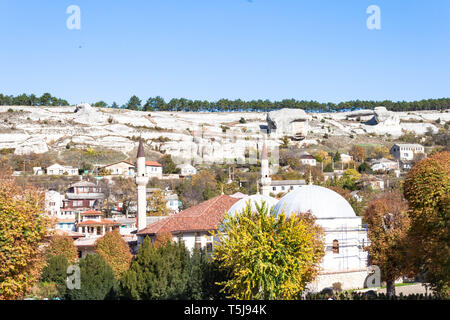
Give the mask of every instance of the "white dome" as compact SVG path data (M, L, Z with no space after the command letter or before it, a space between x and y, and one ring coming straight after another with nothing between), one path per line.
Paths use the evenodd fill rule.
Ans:
M304 185L295 190L290 192L279 200L273 211L276 216L284 210L287 216L289 216L293 213L305 213L309 211L318 219L335 218L348 218L357 217L353 209L347 200L333 190L324 187L313 185Z
M259 194L255 194L255 195L248 196L243 198L238 201L227 211L229 216L233 216L237 214L242 212L246 207L248 203L249 202L250 202L252 210L252 211L256 211L256 205L261 206L263 201L265 201L266 205L267 206L269 210L274 206L276 205L278 201L277 199Z

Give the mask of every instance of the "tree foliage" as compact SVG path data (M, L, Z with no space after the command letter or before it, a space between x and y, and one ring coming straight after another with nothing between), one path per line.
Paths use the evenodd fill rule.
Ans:
M122 238L118 230L114 230L107 233L102 237L97 240L95 244L95 249L96 253L102 256L106 261L113 269L117 278L119 278L129 267L132 257L129 246Z
M363 147L355 145L350 149L349 153L353 158L354 159L359 162L363 162L366 158L366 151Z
M67 275L67 271L69 263L65 255L58 255L56 256L48 256L45 267L42 270L40 281L41 283L45 283L47 284L52 283L56 286L59 297L64 297L66 293L67 288L66 281Z
M408 214L408 206L402 195L398 193L386 193L380 195L369 203L365 213L365 218L368 224L368 235L371 243L367 249L371 260L370 263L376 265L380 268L382 279L387 282L387 295L395 295L395 280L401 276L406 276L410 269L409 262L409 256L406 254L409 242L408 233L410 225L410 220Z
M450 295L450 232L449 228L450 218L450 152L437 153L421 161L411 169L404 184L404 194L409 204L409 215L411 219L411 229L410 234L413 244L416 270L425 275L425 280L429 282L434 290L443 295Z
M208 294L215 293L210 290L214 286L212 281L217 280L215 277L211 277L214 268L211 267L206 255L196 251L191 255L182 242L178 243L167 242L163 245L154 246L148 237L142 242L137 255L131 264L129 270L124 273L120 280L121 286L122 294L125 299L143 300L158 300L163 299L167 300L186 299L202 299L213 298Z
M43 201L44 197L43 193L32 187L19 188L14 181L6 177L1 177L0 188L0 300L5 299L17 299L22 297L24 293L29 290L38 277L43 261L42 251L40 248L48 233L48 228L50 224L49 218L45 214L43 210Z
M84 258L80 259L79 263L80 271L80 279L81 289L75 289L67 290L67 298L70 300L103 300L115 298L118 292L118 281L112 268L102 256L98 254L89 254Z
M301 214L288 218L283 212L276 219L264 202L261 206L257 206L257 211L253 213L249 204L240 214L233 216L227 214L217 233L218 241L215 247L214 258L218 261L220 268L227 273L227 280L220 283L226 293L234 299L294 299L299 297L306 287L307 283L311 282L318 273L319 265L324 254L323 232L321 228L315 224L315 219L309 214Z
M75 263L78 257L78 252L76 247L72 238L68 236L58 235L54 235L51 239L49 244L46 250L46 255L53 257L63 255L67 259L68 263Z
M163 191L159 190L156 190L152 192L152 194L147 198L149 210L146 215L153 216L165 216L169 214L169 209L167 206L167 201Z

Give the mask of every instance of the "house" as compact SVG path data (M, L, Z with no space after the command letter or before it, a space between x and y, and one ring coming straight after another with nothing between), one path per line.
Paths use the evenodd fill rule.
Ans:
M41 167L33 167L33 174L36 175L43 175L44 172L43 171Z
M189 208L175 215L170 216L148 225L137 233L138 241L140 245L147 236L154 242L156 238L159 234L170 233L175 241L183 241L187 248L192 251L194 247L205 249L210 253L213 249L213 238L210 233L217 230L220 222L223 220L224 213L236 202L240 200L226 195L220 195Z
M423 145L418 144L394 144L391 149L390 152L394 157L395 159L400 160L413 160L415 155L420 153L421 154L425 154Z
M110 173L110 175L118 175L126 177L134 177L136 169L135 165L131 162L131 159L127 160L124 160L120 161L100 167L100 170L102 170Z
M287 192L298 189L299 187L304 185L306 184L305 180L272 180L270 184L270 193L275 194Z
M95 208L99 208L105 195L101 192L101 188L96 184L88 181L79 181L69 186L65 194L65 198L63 201L63 208L70 208L78 210L85 210Z
M79 170L80 169L69 166L64 166L57 163L54 164L46 168L47 175L67 175L72 176L77 175L79 174Z
M385 158L381 158L381 159L372 160L371 163L371 170L375 172L378 171L382 171L387 172L395 170L399 170L398 169L399 166L397 161L393 161Z
M361 183L363 187L370 187L374 189L384 190L384 180L381 178L377 177L373 175L363 175L361 179Z
M76 215L74 209L63 209L63 198L65 197L58 192L53 190L50 190L45 193L45 198L44 203L45 207L45 211L52 219L54 223L55 230L59 230L67 232L75 232L75 219Z
M78 232L83 234L87 237L98 236L102 236L106 233L120 228L121 223L117 221L110 219L105 219L103 212L94 210L87 210L89 211L80 212L78 216L78 222L76 223L76 227Z
M151 180L151 178L155 178L162 179L163 173L163 165L155 161L145 161L145 170L147 175Z
M62 195L58 192L54 190L50 190L46 192L45 193L44 201L45 209L46 213L51 216L56 216L60 215L60 212L63 205L63 195Z
M180 176L184 177L187 176L192 176L196 174L197 173L197 169L191 165L187 163L186 164L182 164L177 166L179 169L180 167Z
M300 162L304 165L315 166L317 165L316 160L312 155L308 154L304 154L299 157Z
M341 154L340 157L342 163L345 164L349 163L353 161L353 157L347 154Z

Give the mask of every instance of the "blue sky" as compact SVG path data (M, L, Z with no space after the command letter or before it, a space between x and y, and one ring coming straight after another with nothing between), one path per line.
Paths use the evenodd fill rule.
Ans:
M450 96L450 0L421 1L381 0L308 0L131 0L127 1L81 0L0 0L0 93L9 94L34 93L38 95L49 92L72 103L103 101L124 104L134 93L142 99L158 95L168 100L175 97L206 100L229 99L262 99L279 100L287 98L325 102L337 102L355 99L366 100L417 100ZM67 6L75 4L81 8L81 30L70 30L66 28ZM381 8L381 30L368 30L366 8L373 4Z

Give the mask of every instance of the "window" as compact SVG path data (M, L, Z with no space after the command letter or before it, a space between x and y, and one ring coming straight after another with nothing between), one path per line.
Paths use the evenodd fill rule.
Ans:
M333 240L333 243L332 250L334 254L339 254L339 241L337 240Z
M272 187L273 191L276 191L276 187Z
M201 249L201 238L199 233L196 233L195 236L195 248Z

